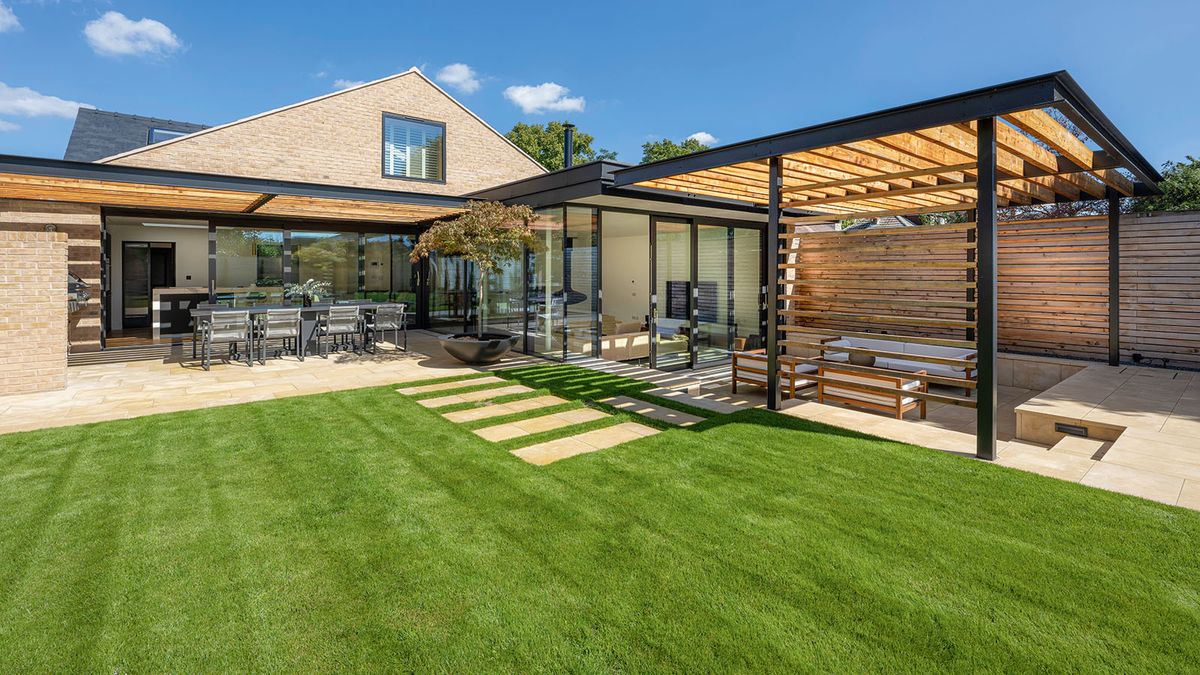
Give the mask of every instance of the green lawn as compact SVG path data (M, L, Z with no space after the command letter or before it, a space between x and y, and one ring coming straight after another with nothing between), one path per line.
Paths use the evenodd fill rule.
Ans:
M746 411L544 467L530 466L388 388L375 388L0 437L0 671L96 672L397 669L454 671L971 670L1106 670L1180 672L1200 665L1200 514L758 411ZM512 376L555 392L599 397L642 385L561 367L536 367Z

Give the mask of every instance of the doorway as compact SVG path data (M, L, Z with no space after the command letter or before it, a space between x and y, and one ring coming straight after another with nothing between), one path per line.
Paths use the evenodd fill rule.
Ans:
M157 288L175 287L175 243L169 242L123 241L122 246L122 328L150 328L152 319L153 291Z

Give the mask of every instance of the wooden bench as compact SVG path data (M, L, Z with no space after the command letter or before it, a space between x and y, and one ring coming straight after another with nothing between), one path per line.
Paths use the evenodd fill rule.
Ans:
M906 393L927 393L927 384L919 380L911 380L898 376L880 375L840 370L834 366L821 365L817 374L817 390L818 402L823 403L828 400L852 406L892 413L899 419L903 419L904 414L918 408L920 420L926 418L926 401L922 398L906 395ZM917 371L914 375L926 375L925 371Z
M736 395L738 382L765 388L767 381L767 357L765 348L732 353L731 370L731 391ZM796 398L796 392L816 385L815 381L807 379L803 375L816 373L817 369L815 365L796 363L781 356L778 362L779 381L788 398Z

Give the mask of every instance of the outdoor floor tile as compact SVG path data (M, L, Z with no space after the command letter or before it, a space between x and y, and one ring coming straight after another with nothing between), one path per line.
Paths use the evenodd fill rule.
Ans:
M527 435L549 431L606 418L608 415L600 411L588 408L581 409L526 419L476 430L473 432L486 440L497 442Z
M679 426L689 426L704 421L704 418L630 397L626 396L619 396L602 400L601 402L627 412L638 414L655 420Z
M404 395L416 395L439 391L444 391L469 387L485 384L499 383L505 381L500 378L493 376L486 376L486 377L446 382L434 384L400 388L395 391Z
M579 441L574 438L562 438L534 445L512 451L512 454L534 465L545 465L563 459L599 450L600 449Z
M1051 477L1074 482L1080 481L1098 463L1092 460L1072 455L1019 447L1013 447L1002 453L996 461L1000 465L1032 472Z
M1177 504L1183 507L1200 510L1200 480L1185 480L1182 490L1181 490Z
M1185 479L1154 472L1101 461L1095 464L1089 472L1080 480L1082 484L1141 497L1170 504L1177 504Z

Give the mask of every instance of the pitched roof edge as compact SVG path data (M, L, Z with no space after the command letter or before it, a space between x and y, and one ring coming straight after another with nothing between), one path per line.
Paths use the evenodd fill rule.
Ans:
M223 124L213 126L175 138L96 160L97 163L105 163L142 153L151 149L157 149L177 142L196 137L259 119L316 102L379 84L411 74L415 74L469 115L516 150L544 173L546 169L530 155L427 77L414 65L408 70L344 89L331 92Z

